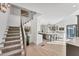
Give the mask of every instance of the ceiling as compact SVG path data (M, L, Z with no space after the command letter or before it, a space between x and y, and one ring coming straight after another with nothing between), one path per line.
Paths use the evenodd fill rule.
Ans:
M42 15L41 17L44 18L42 19L48 21L46 22L55 23L59 21L64 17L69 15L73 13L77 10L79 9L79 4L77 3L17 3L13 4L27 9L43 14ZM76 6L75 7L75 5L76 5ZM53 22L51 22L51 21L52 21Z

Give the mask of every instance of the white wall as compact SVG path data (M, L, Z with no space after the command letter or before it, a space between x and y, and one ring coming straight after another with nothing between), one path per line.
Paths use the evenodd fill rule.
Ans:
M8 18L9 12L9 8L6 13L4 13L0 12L0 42L4 41L1 39L5 36L4 35L7 25ZM2 46L1 44L0 47Z
M31 41L35 43L36 45L37 43L37 17L35 16L33 16L33 20L31 20Z
M38 16L37 19L37 44L39 44L43 42L42 35L38 33L40 32L38 31L41 31L40 25L41 27L40 20L40 16Z
M19 27L20 25L20 16L14 15L9 15L9 19L8 24L10 26L15 26Z
M20 8L19 8L15 6L11 6L10 9L10 13L8 22L8 26L18 26L16 27L20 26L20 15L21 13Z

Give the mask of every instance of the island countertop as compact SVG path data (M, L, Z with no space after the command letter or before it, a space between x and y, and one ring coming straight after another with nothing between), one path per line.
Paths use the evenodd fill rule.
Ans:
M60 33L58 34L63 33L65 33L63 31L59 32L40 32L39 30L38 34L47 34L48 35L57 34Z
M66 43L72 45L79 47L79 39L75 39L71 40L66 42Z

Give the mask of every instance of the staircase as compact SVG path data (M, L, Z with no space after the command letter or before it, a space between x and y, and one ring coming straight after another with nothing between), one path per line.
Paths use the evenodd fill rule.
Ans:
M22 44L23 46L22 41L20 38L20 28L18 27L9 27L8 32L7 30L6 38L4 38L5 40L6 41L1 43L4 44L4 47L0 48L1 51L2 49L2 54L0 54L2 56L21 56L23 51Z

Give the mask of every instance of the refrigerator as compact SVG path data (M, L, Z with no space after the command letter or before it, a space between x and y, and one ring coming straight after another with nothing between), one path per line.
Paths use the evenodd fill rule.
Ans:
M68 39L72 39L76 37L77 35L77 25L73 24L74 25L67 25L66 29L67 31L66 30L67 34L67 36L66 34L67 38Z

